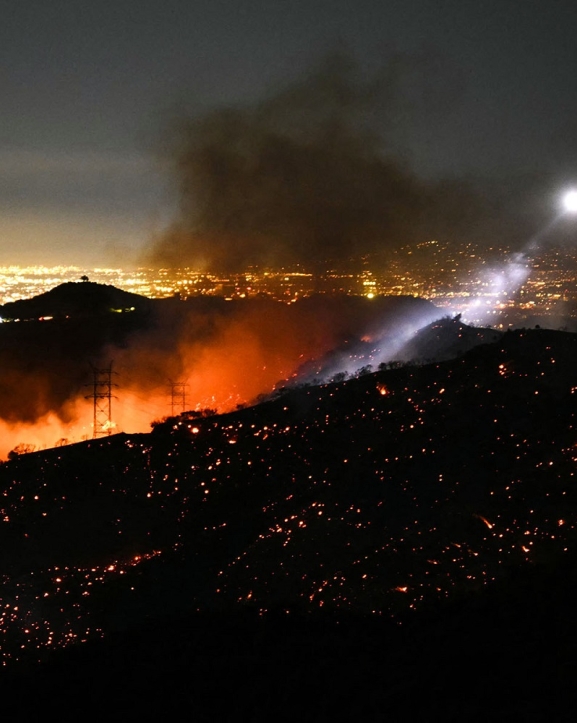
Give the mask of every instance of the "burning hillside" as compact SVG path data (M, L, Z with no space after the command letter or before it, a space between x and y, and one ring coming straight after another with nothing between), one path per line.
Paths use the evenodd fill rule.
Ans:
M299 388L275 401L223 416L173 419L146 435L121 435L23 457L2 467L2 522L4 661L69 644L165 611L251 608L263 614L276 609L345 611L401 620L412 613L472 593L514 571L540 564L552 564L577 547L577 512L574 496L577 375L573 364L577 337L566 333L535 332L507 333L500 342L477 348L458 361L371 373L346 383Z
M183 303L175 299L153 300L111 292L111 288L91 283L66 284L50 293L9 307L23 320L0 325L2 380L0 388L0 416L3 426L1 456L21 443L38 448L55 445L58 440L78 441L92 435L91 388L94 381L91 366L102 369L114 361L112 422L116 431L148 431L151 422L171 413L170 380L185 385L185 396L177 410L211 408L227 412L287 383L306 361L319 358L347 340L357 341L368 334L398 340L404 334L438 317L438 310L428 302L408 297L372 299L320 296L305 298L288 305L265 299L249 299L226 302L222 299L193 298ZM356 365L351 357L347 367Z

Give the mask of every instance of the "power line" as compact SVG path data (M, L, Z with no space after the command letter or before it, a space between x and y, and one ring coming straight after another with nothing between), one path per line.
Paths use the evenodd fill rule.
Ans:
M171 399L170 403L171 407L171 416L175 416L176 408L180 405L180 413L184 413L186 410L186 389L189 385L185 382L174 382L169 379L169 384L171 391Z
M87 399L93 399L93 438L100 436L104 436L111 435L113 427L112 416L112 398L117 398L112 393L112 386L117 387L117 384L112 383L112 379L113 369L112 371L112 360L108 368L96 368L91 364L93 375L93 393L84 397Z

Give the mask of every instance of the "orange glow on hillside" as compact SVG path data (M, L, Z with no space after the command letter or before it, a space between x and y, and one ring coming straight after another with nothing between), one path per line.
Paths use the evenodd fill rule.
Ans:
M9 452L19 445L23 445L30 451L38 451L81 441L92 437L92 426L89 419L81 421L80 419L73 423L65 423L54 414L50 413L32 424L11 424L0 420L0 459L6 459Z
M183 411L214 409L221 413L232 411L239 405L255 402L259 396L268 394L294 376L303 364L319 358L352 336L354 330L382 324L382 312L376 307L356 306L339 299L323 298L305 300L292 305L256 300L250 304L224 305L175 313L168 307L162 307L149 327L133 333L120 347L112 345L102 348L93 363L98 367L107 368L113 362L111 432L149 432L152 422ZM56 446L60 439L75 442L93 437L93 404L90 398L91 382L90 374L75 388L67 388L61 394L53 384L54 375L36 375L30 380L24 373L14 372L11 388L27 390L26 407L19 405L17 399L8 398L6 405L12 416L19 413L24 423L1 425L0 459L21 443L39 449ZM169 380L185 385L185 403L171 396ZM378 390L385 396L389 391L382 385ZM100 417L98 423L102 425L107 421Z

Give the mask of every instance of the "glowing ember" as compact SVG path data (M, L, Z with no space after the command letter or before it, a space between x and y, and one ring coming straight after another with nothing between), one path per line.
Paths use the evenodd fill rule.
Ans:
M486 518L481 515L476 514L474 516L481 520L488 528L488 529L492 529L494 526L493 524L489 522Z

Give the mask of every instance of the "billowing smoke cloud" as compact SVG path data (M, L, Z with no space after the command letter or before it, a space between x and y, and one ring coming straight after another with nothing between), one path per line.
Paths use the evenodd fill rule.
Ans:
M403 96L409 96L407 62L398 58L383 69L377 78L366 79L351 59L341 54L332 56L310 73L253 106L221 108L197 117L181 117L166 129L165 154L179 200L178 218L153 244L148 260L154 264L226 270L245 270L248 265L280 265L298 262L310 267L331 265L350 266L368 253L375 264L388 262L386 250L426 239L472 240L499 244L521 242L527 230L516 209L510 208L515 195L514 184L456 180L425 181L417 177L396 149L394 127L404 115L399 112Z
M170 160L180 200L180 216L162 238L156 240L151 256L152 262L175 266L187 265L237 271L253 264L279 265L298 262L312 266L328 262L341 263L401 241L419 239L428 194L409 169L389 152L382 131L388 119L383 107L394 108L397 94L396 69L381 74L377 80L363 81L353 61L341 55L331 57L313 72L255 106L219 109L197 118L182 119L171 128Z

